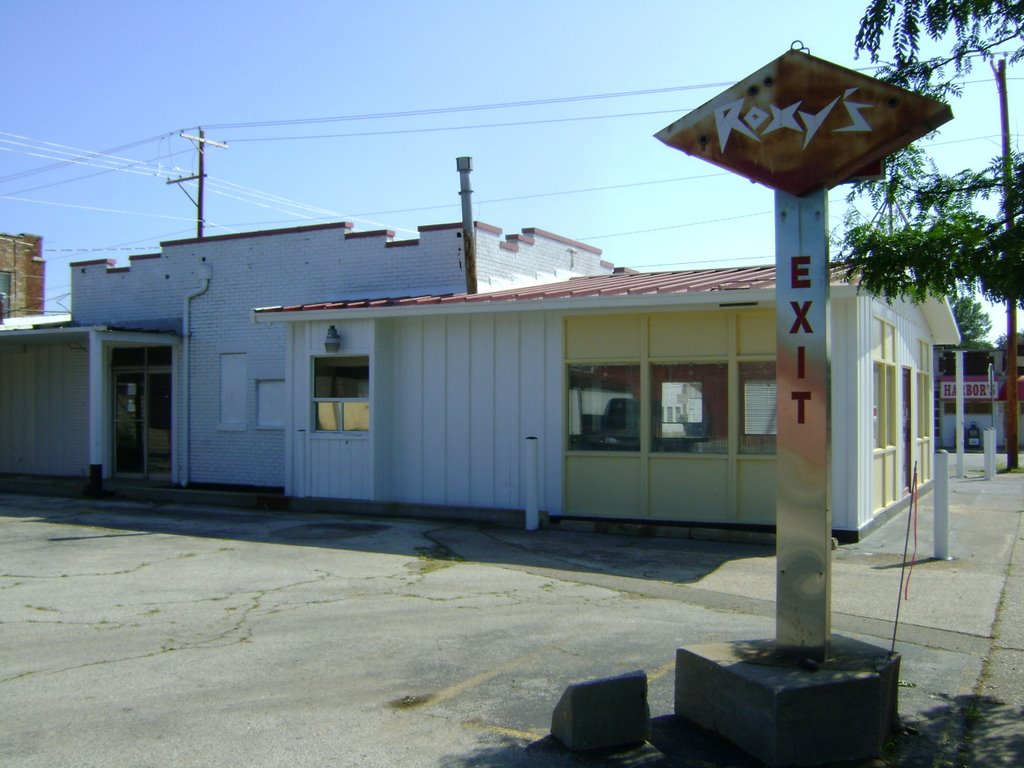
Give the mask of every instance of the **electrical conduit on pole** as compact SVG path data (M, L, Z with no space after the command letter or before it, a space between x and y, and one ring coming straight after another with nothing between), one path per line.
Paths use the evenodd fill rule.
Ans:
M179 486L187 487L190 480L190 434L191 412L190 404L191 350L191 321L190 312L192 300L203 294L208 290L212 272L210 265L203 263L199 270L200 285L198 289L186 295L184 299L182 334L183 338L182 353L182 404L184 415L182 422L182 439L179 453L180 459Z

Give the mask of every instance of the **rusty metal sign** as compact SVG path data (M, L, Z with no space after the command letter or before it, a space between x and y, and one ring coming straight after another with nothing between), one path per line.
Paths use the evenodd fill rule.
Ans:
M847 181L890 154L953 118L949 106L793 49L655 135L663 143L772 188L798 196Z

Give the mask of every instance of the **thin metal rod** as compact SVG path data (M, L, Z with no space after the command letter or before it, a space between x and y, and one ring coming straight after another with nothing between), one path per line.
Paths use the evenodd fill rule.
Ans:
M908 507L908 515L905 539L900 575L900 581L895 619L894 622L892 642L890 652L890 656L894 654L901 606L904 597L903 593L904 589L904 581L907 563L911 525L914 509L914 497L916 496L917 476L917 464L915 461L913 474L911 503Z

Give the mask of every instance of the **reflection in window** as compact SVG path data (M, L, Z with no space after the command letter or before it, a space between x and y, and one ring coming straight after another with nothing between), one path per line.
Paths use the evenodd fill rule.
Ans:
M740 362L739 367L739 406L742 417L742 426L739 438L739 454L774 454L776 450L777 420L776 415L776 379L775 364L771 362Z
M724 363L697 364L653 365L651 369L652 427L652 450L663 452L690 452L724 454L728 449L728 366Z
M315 430L323 431L365 432L369 430L369 361L367 355L346 357L322 357L314 359L314 378L313 393L315 420Z
M875 448L885 448L895 446L896 440L895 406L896 390L896 375L895 366L879 361L874 361L873 390L873 420L874 442Z
M640 401L640 369L638 365L569 365L569 450L639 451Z

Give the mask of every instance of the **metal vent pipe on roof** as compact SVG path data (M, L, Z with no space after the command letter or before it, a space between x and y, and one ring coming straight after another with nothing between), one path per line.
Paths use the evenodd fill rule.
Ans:
M464 263L466 282L466 292L471 295L478 292L476 269L475 238L474 224L472 208L472 190L470 184L470 174L472 170L472 157L465 156L457 158L457 169L460 174L460 195L462 207L462 218L463 226L462 235L464 243Z

